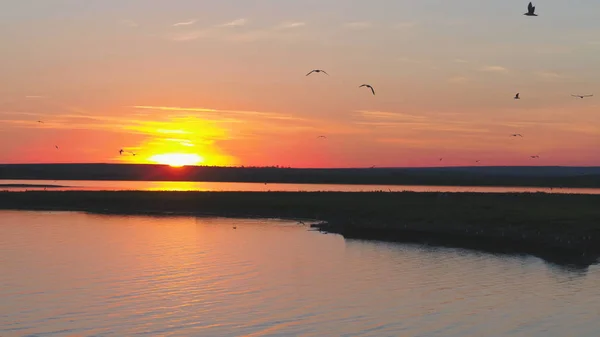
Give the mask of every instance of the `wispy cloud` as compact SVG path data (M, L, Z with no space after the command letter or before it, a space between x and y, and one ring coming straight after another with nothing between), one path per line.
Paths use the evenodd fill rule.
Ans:
M290 29L302 27L306 25L306 23L304 22L284 22L276 27L276 29Z
M480 71L488 72L503 73L508 71L508 69L504 67L495 65L490 65L492 66L485 66L481 68L480 67Z
M285 22L270 28L254 29L230 29L232 28L245 26L247 22L246 19L239 19L234 21L198 30L184 31L170 35L170 39L176 41L189 41L202 38L219 39L241 42L253 42L261 40L276 39L289 41L293 38L301 38L299 29L307 24L303 22Z
M427 117L403 113L379 111L359 110L355 112L359 118L353 123L360 126L381 127L387 128L414 126L426 124Z
M210 28L203 30L191 31L187 32L179 33L170 37L171 40L183 42L186 41L190 41L209 36L211 32Z
M43 116L46 114L35 113L23 111L0 111L0 116L11 116L9 115L18 116Z
M469 133L488 133L489 129L481 127L481 125L475 122L468 122L449 120L436 119L426 116L403 113L374 111L357 111L363 119L355 122L357 125L382 127L391 128L399 128L404 130L417 131L431 131Z
M337 123L333 124L329 121L325 120L304 118L285 113L220 109L216 109L193 107L143 106L135 106L134 109L139 110L153 111L162 112L169 111L182 113L187 118L196 118L202 120L212 121L218 125L230 131L232 139L248 139L255 138L259 135L263 136L270 135L285 135L291 133L305 133L310 136L314 134L336 134L340 135L347 134L364 134L369 132L354 125L350 125Z
M134 106L131 108L139 109L161 111L187 112L208 113L232 114L237 115L241 115L253 117L257 117L270 119L285 120L292 120L299 121L305 119L286 114L267 112L250 111L238 110L225 110L205 108L198 108L194 107L188 108L180 107L158 106Z
M401 144L405 146L431 145L431 140L427 139L404 138L400 137L390 137L388 138L378 138L374 140L377 142L387 144Z
M174 111L195 112L216 112L219 111L215 109L203 108L185 108L179 107L157 106L133 106L130 108L141 109L151 110L168 111Z
M225 30L228 28L232 28L245 26L247 23L247 19L242 18L233 21L201 29L195 29L197 30L179 32L175 34L170 36L170 39L176 41L189 41L204 38L222 36L227 36Z
M362 110L357 110L356 113L365 118L370 119L400 120L421 121L428 118L425 116L414 115L405 113L393 112L378 111Z
M539 71L534 74L544 79L551 80L555 80L563 78L564 77L560 74L555 72L549 71Z
M244 18L241 18L217 26L220 27L239 27L243 26L247 24L248 20Z
M195 24L198 21L194 19L195 20L192 20L181 22L176 23L171 26L175 26L173 27L181 26L187 26Z

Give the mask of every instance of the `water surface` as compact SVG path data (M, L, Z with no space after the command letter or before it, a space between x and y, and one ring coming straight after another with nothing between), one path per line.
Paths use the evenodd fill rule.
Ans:
M399 192L403 191L424 192L468 192L501 193L542 192L550 193L600 194L600 188L555 188L533 187L456 186L431 186L409 185L362 185L322 184L246 183L226 182L183 182L147 181L85 181L43 180L0 180L0 190L18 191L33 190L83 190L92 191L107 190L111 191L124 190L153 191L295 191L325 191L348 192L390 191ZM7 185L54 185L54 187L14 186Z
M600 268L596 266L581 270L565 270L545 263L537 258L497 256L455 249L437 249L401 244L346 240L336 235L324 235L286 220L236 220L220 218L111 216L66 212L0 211L0 336L379 336L467 337L472 336L600 336Z

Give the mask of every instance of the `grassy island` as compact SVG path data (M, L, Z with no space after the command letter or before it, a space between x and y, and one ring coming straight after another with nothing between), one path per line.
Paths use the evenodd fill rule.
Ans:
M296 219L309 219L319 222L316 226L323 231L338 233L351 238L422 242L510 253L526 253L553 260L562 259L590 264L595 263L600 255L600 195L553 194L539 193L427 193L405 192L216 192L57 191L30 191L26 192L0 192L0 209L81 211L116 214L174 214L237 217L270 217Z

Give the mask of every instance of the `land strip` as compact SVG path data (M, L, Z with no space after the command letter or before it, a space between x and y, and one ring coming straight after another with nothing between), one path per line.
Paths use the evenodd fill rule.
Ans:
M0 192L0 209L29 210L80 211L108 214L193 215L298 219L308 219L319 223L316 227L325 232L338 233L348 238L387 240L447 245L508 253L526 253L552 260L562 259L590 264L594 263L600 255L600 195L528 193L488 193L346 192L156 192L134 191L28 191L24 192Z

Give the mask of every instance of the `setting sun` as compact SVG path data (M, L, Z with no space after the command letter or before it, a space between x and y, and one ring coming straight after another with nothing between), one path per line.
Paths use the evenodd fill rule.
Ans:
M196 154L171 153L167 154L163 154L151 156L149 160L160 164L169 165L173 167L181 167L187 165L197 165L204 162L204 158Z

